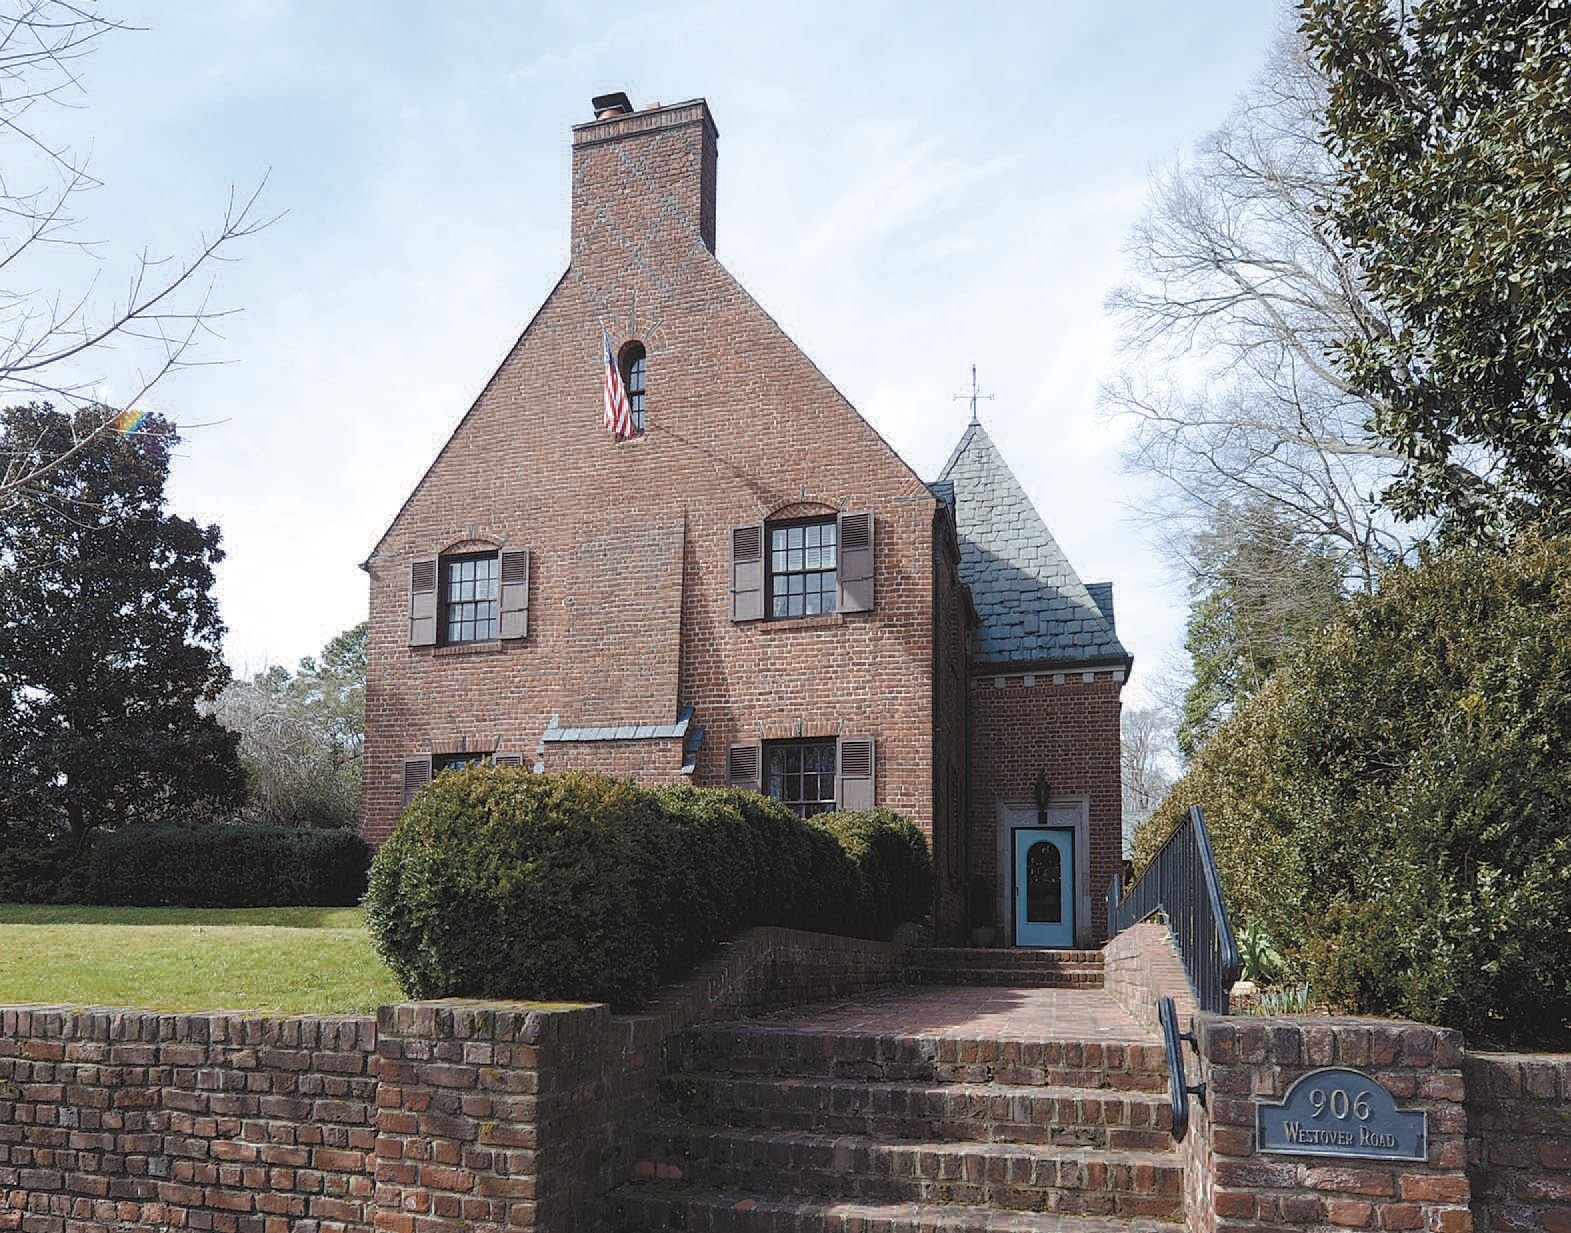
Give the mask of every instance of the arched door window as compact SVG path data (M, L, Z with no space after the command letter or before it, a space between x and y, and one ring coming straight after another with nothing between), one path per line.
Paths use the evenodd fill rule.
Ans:
M1027 920L1034 923L1059 923L1062 919L1062 855L1058 846L1050 841L1041 841L1032 844L1027 853L1026 872Z
M630 407L632 425L635 434L641 434L646 428L646 395L647 379L646 364L647 358L644 346L635 340L624 344L620 356L620 365Z

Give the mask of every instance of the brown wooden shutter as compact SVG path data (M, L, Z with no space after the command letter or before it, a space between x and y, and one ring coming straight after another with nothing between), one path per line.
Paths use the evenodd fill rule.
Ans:
M727 786L758 792L762 790L761 775L761 746L759 742L732 744L728 750L727 773Z
M762 524L752 524L731 529L731 620L736 621L761 620L764 616L764 546L765 532Z
M837 807L846 810L867 810L875 808L875 740L870 738L842 738L839 742L838 754L839 764L836 785Z
M843 612L871 611L874 607L874 518L870 512L856 512L839 515L839 560L838 564L839 610Z
M519 753L506 753L498 752L493 755L492 764L498 767L523 767L523 755Z
M526 637L528 632L529 585L530 556L528 550L501 550L499 558L500 598L500 637L504 639L520 639Z
M402 800L405 809L420 789L432 781L432 759L428 756L418 758L407 759L403 760L403 777Z
M438 560L434 558L412 560L410 568L410 634L409 645L435 645L437 637Z

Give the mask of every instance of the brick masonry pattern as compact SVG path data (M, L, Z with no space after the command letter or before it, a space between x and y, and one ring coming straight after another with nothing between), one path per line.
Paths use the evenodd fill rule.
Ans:
M1464 1061L1468 1123L1469 1166L1477 1228L1482 1233L1571 1233L1571 1056L1518 1053L1471 1053Z
M1154 1031L1159 1030L1158 1005L1162 997L1173 997L1179 1023L1190 1022L1199 1010L1172 933L1164 924L1147 921L1138 923L1111 939L1103 949L1103 986L1107 993L1139 1023Z
M890 944L766 929L750 931L636 1017L611 1016L604 1006L543 1009L524 1004L413 1003L383 1007L377 1017L267 1017L31 1007L0 1008L0 1229L30 1233L119 1233L127 1229L196 1229L227 1233L450 1233L473 1228L600 1230L600 1197L625 1174L631 1131L653 1102L664 1037L707 1017L860 993L898 978L901 949Z

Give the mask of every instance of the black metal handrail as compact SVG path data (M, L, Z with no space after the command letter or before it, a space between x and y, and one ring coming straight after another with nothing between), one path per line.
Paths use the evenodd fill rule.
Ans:
M1118 874L1108 889L1108 923L1112 936L1159 911L1166 915L1200 1008L1211 1013L1227 1014L1229 991L1239 975L1240 959L1234 932L1227 911L1203 813L1198 806L1191 806L1187 815L1157 853L1143 874L1125 894Z
M1196 1047L1196 1038L1193 1033L1182 1033L1178 1030L1175 1004L1171 997L1163 997L1158 1004L1159 1019L1163 1036L1168 1070L1170 1101L1172 1109L1172 1134L1174 1139L1181 1141L1186 1135L1189 1122L1188 1097L1193 1094L1202 1106L1206 1107L1206 1083L1187 1085L1181 1043L1185 1041Z

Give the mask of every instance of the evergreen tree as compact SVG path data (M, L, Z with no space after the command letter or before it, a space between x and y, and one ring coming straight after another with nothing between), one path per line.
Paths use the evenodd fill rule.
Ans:
M0 750L0 808L30 824L69 828L78 839L94 827L189 817L237 805L244 791L234 736L203 710L230 679L220 651L224 630L212 592L215 566L222 558L219 529L169 514L164 493L176 434L165 421L150 416L131 437L95 432L106 412L93 407L71 415L34 403L0 410L0 453L39 459L40 473L25 501L7 507L0 521Z

